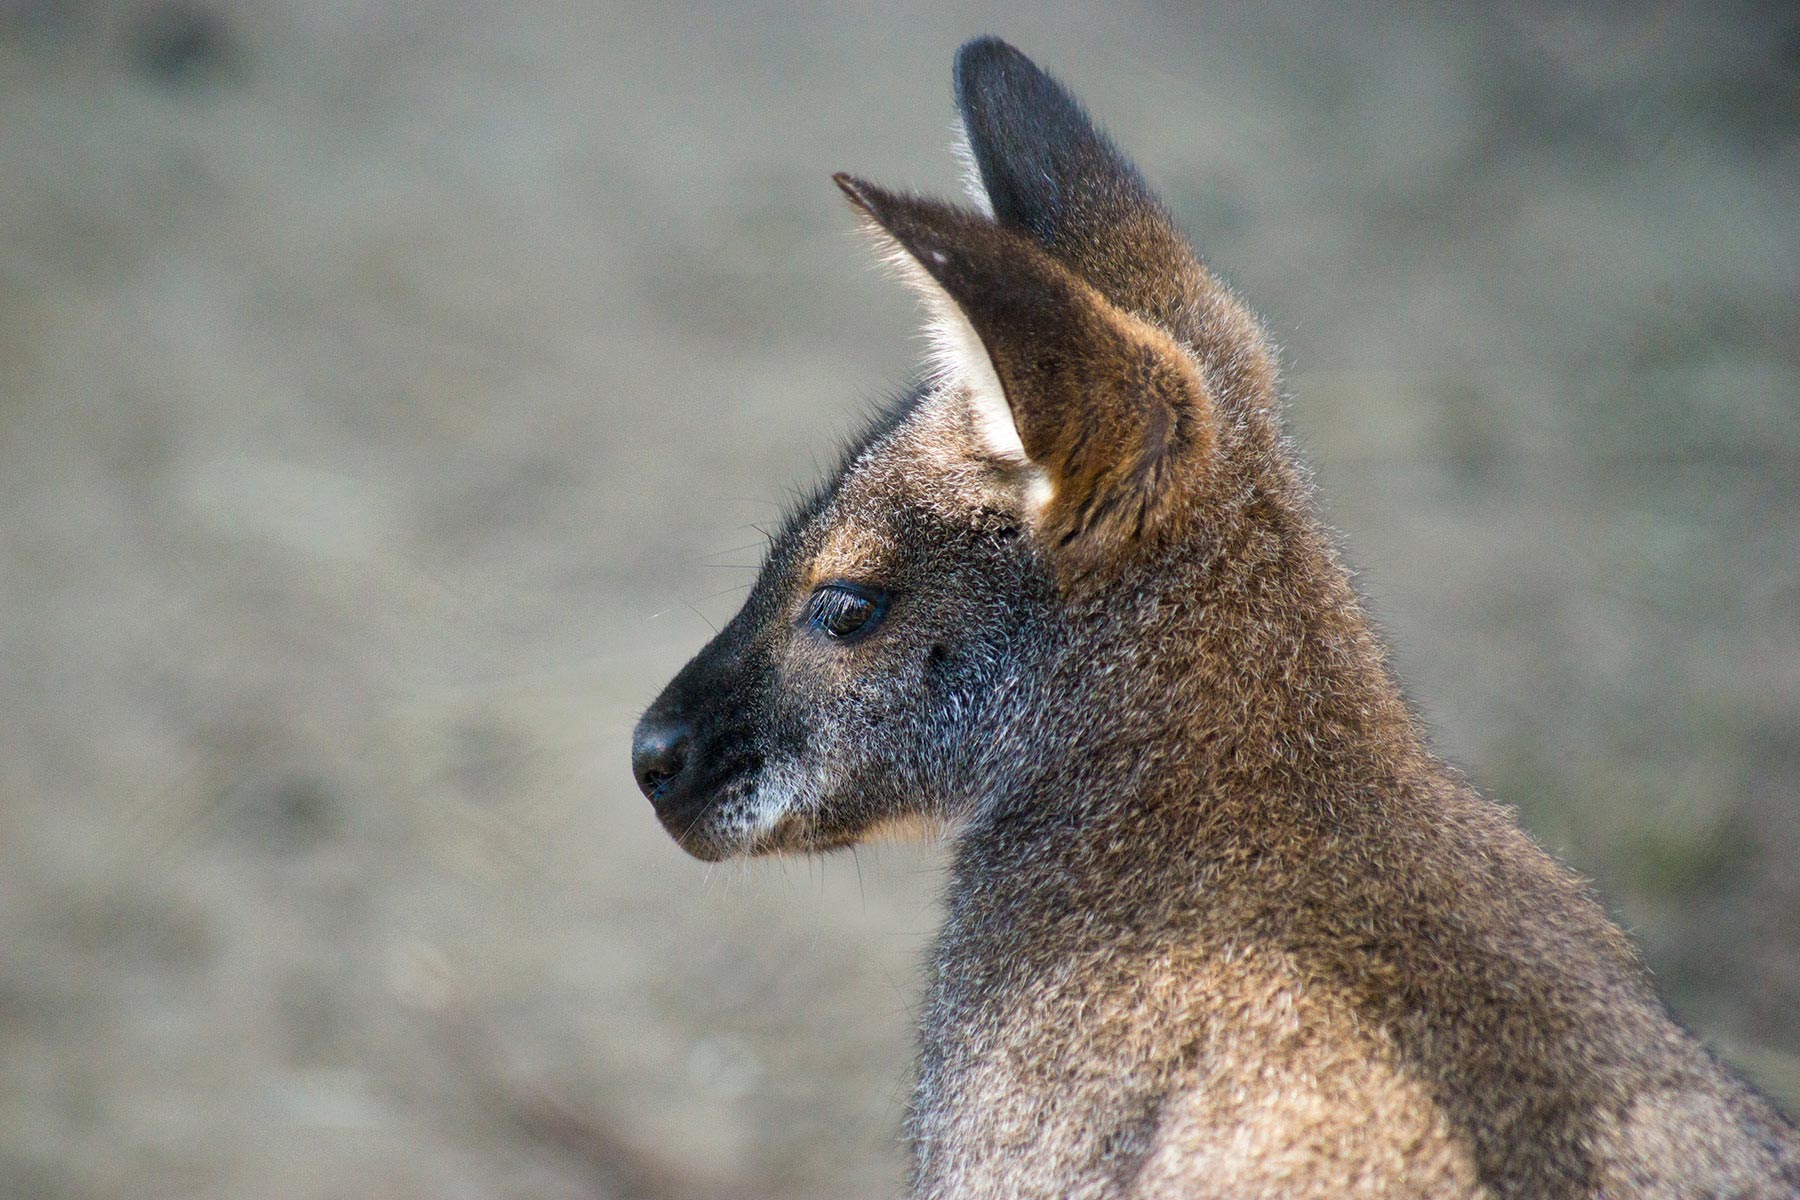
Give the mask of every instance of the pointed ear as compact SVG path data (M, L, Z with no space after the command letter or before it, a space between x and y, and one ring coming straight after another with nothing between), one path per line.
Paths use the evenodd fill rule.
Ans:
M1117 308L1030 239L979 215L936 202L891 193L841 174L834 178L862 215L890 244L896 259L925 294L942 329L937 334L970 398L977 439L984 454L1021 474L1032 524L1043 545L1077 573L1089 573L1175 533L1216 448L1215 410L1195 362L1166 332Z
M955 59L954 86L971 161L997 224L1022 232L1121 309L1162 327L1194 351L1220 408L1236 412L1270 411L1276 402L1275 358L1255 317L1210 274L1132 164L1096 126L1073 95L1018 50L996 37L981 37L964 44Z
M953 82L970 154L997 223L1022 231L1096 287L1116 305L1173 328L1203 272L1188 243L1150 191L1134 166L1097 127L1074 96L1014 47L995 37L980 37L963 45L955 58Z

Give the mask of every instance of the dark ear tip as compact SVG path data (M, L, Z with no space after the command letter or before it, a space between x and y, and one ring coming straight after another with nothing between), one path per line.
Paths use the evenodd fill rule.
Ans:
M981 35L966 42L958 49L953 66L953 83L955 92L959 100L967 96L971 88L985 77L1009 64L1021 64L1027 68L1035 69L1035 64L1015 47L995 35Z

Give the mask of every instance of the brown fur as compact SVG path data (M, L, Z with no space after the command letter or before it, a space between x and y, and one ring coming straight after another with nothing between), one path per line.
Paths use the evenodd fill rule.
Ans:
M1008 395L1030 395L1034 402L1013 412L1023 448L1032 462L1047 470L1053 489L1051 503L1037 518L1040 536L1064 552L1057 561L1065 567L1102 566L1124 544L1182 538L1180 491L1163 483L1179 475L1204 477L1216 423L1206 388L1194 363L1165 332L1110 305L1098 292L1024 235L944 204L893 195L841 173L836 179L856 207L941 285L973 325ZM1045 354L1045 345L1079 347L1076 353Z
M683 844L704 855L830 848L915 820L955 826L947 920L934 955L910 1131L918 1153L913 1193L923 1197L1772 1197L1800 1195L1800 1145L1792 1128L1667 1017L1634 950L1582 884L1431 754L1327 537L1278 423L1274 360L1253 317L1201 267L1138 178L1057 87L1003 43L966 47L957 80L996 220L840 179L858 210L915 261L977 332L1031 465L1050 483L1043 504L982 444L969 380L950 379L894 412L782 538L746 610L645 715L641 776ZM891 610L869 636L834 643L806 625L815 590L838 581L884 590ZM690 739L683 755L662 754L676 730Z

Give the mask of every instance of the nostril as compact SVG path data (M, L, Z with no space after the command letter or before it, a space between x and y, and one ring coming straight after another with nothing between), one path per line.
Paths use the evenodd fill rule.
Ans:
M661 759L647 767L645 771L645 779L653 790L660 791L666 783L678 776L685 765L685 755L683 747L675 747Z
M638 729L633 746L633 770L639 787L646 797L655 800L681 776L688 763L691 738L687 729L681 726L657 726Z

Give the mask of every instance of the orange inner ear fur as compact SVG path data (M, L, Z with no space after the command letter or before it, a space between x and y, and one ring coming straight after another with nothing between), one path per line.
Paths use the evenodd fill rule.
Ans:
M1040 538L1082 570L1091 571L1133 548L1180 536L1184 496L1204 480L1206 462L1215 444L1215 411L1195 364L1165 333L1120 313L1095 295L1079 312L1079 324L1090 327L1064 347L1041 350L1012 348L999 338L987 344L1008 394L1027 454L1050 471L1055 490L1039 516Z

